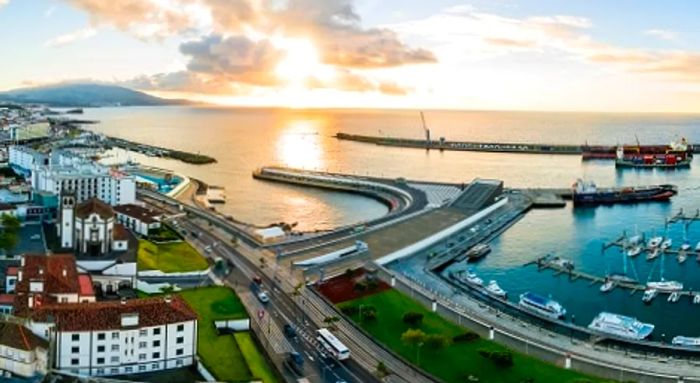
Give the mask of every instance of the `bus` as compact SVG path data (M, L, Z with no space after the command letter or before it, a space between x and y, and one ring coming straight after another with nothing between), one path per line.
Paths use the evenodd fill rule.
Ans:
M317 339L319 342L335 359L340 361L348 359L350 356L350 350L333 335L327 328L322 328L317 331Z

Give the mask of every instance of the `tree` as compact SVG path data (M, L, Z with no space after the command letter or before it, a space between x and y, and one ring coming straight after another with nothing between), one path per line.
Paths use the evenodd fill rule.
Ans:
M323 321L329 328L334 329L335 329L335 323L341 320L339 319L341 318L334 316L330 316L332 317L325 317L323 320Z
M439 349L447 347L450 343L450 339L443 335L437 334L431 334L426 336L425 341L425 345L433 349Z
M391 374L391 373L384 363L381 361L379 361L376 368L376 375L381 379L382 379Z
M408 324L411 327L417 327L422 323L423 315L422 313L414 312L408 312L404 314L402 319L404 323Z
M3 214L0 218L0 225L2 226L2 230L0 233L0 247L8 253L15 248L19 241L19 232L21 224L19 220L15 217L11 215L7 214Z
M422 330L416 329L407 329L401 336L401 341L416 348L416 365L420 365L420 349L424 343L426 338L426 334Z

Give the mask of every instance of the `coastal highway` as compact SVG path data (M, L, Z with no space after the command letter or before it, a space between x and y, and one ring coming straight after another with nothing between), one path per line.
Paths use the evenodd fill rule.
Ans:
M235 248L231 244L231 233L237 231L229 223L222 219L208 220L207 217L213 214L188 206L187 211L197 210L196 218L185 220L191 231L200 232L204 239L218 242L220 251L224 251L227 259L234 260L235 265L246 267L249 271L263 277L267 286L271 286L279 291L272 299L278 299L290 308L286 314L289 318L298 317L303 313L313 327L323 327L325 318L339 315L338 311L304 286L299 284L297 277L289 274L289 270L274 264L274 255L269 251L250 246L248 241L242 240ZM361 382L371 382L374 380L366 380L376 369L380 361L393 373L384 380L390 382L423 383L434 382L432 378L383 347L340 315L340 320L334 324L338 328L333 332L351 351L351 360L346 366L351 372L359 377ZM178 206L174 206L171 199L150 192L144 200L172 214L181 213ZM270 266L260 267L260 258L269 260ZM285 307L281 304L275 307Z

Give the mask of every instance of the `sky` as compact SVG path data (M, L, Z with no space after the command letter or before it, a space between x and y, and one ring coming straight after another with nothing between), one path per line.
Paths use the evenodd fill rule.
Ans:
M253 106L379 108L408 108L695 113L700 105L700 10L700 1L615 0L481 0L465 1L443 0L420 1L410 0L0 0L0 90L65 82L98 82L118 84L164 97L186 98L226 105Z

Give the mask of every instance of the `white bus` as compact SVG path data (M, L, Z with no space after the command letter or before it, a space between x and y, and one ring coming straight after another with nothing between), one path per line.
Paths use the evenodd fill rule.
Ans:
M337 360L344 360L350 358L350 350L333 335L327 328L322 328L317 331L317 339L322 346Z

